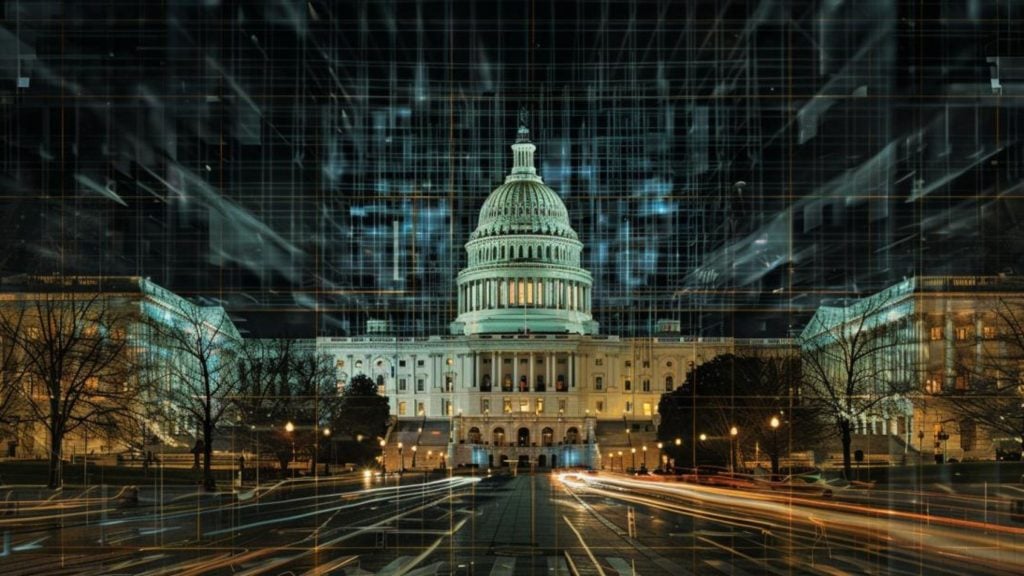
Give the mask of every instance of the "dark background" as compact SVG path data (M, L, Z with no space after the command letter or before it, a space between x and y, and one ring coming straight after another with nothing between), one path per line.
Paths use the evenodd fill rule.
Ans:
M485 197L508 171L518 107L527 106L541 174L566 202L595 280L595 314L608 332L642 336L661 318L681 319L684 332L704 335L784 336L820 304L865 294L915 274L1016 274L1024 271L1020 109L1024 93L1023 6L1015 3L847 1L802 2L562 1L393 2L57 1L7 0L0 8L0 273L143 275L180 294L227 306L243 331L257 335L359 334L367 317L391 319L396 330L409 336L443 332L455 315L454 277L465 262L463 247Z

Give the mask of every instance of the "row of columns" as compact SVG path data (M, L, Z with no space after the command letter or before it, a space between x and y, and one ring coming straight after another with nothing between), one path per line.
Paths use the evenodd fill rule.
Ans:
M543 278L514 278L512 279L484 279L466 282L459 286L458 303L460 313L473 311L515 307L528 307L589 312L591 308L591 288L580 282Z
M511 353L512 375L512 391L519 391L519 382L520 376L527 376L528 391L533 391L536 385L536 357L541 354L529 353L523 354ZM504 360L510 356L506 353L494 351L490 353L490 378L492 391L501 389L503 373L501 369ZM558 375L557 368L557 355L553 353L544 353L544 382L546 391L554 391ZM569 352L567 359L567 373L561 375L567 377L564 384L566 392L572 387L577 375L577 357L575 352ZM520 374L520 360L524 355L528 360L527 374ZM482 355L477 354L474 363L474 374L483 374L482 368L478 370L476 365L483 362ZM481 382L475 382L477 386Z

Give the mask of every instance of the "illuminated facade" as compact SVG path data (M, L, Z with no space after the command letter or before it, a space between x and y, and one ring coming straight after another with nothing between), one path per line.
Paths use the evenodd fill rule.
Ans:
M507 461L538 466L657 467L660 456L656 445L657 407L661 394L678 386L690 368L717 355L750 347L790 348L790 340L681 337L672 322L661 323L662 335L648 338L625 338L601 335L591 315L592 281L590 273L581 267L583 244L571 226L565 204L536 174L528 129L521 123L513 149L513 170L482 204L478 226L466 244L469 265L458 275L458 315L448 335L423 338L401 338L388 335L386 323L371 323L368 336L351 338L319 338L318 347L336 359L339 383L361 373L373 378L389 398L394 421L384 445L388 467L498 466Z
M1024 282L1013 276L927 276L910 278L846 307L821 307L800 338L804 347L836 333L845 324L847 335L859 330L871 340L857 370L871 373L870 384L864 391L872 402L878 394L888 396L854 419L853 433L866 436L891 436L894 440L886 457L890 462L911 461L919 457L927 462L943 460L987 460L996 457L997 446L1018 453L1020 444L1019 436L985 425L1003 416L1018 423L1022 398L1016 385L1022 373L1019 309Z
M182 451L193 445L198 424L168 398L180 379L200 371L195 359L176 351L155 335L157 326L188 330L198 326L229 348L241 345L242 338L222 307L198 305L140 276L42 276L20 275L4 278L0 290L0 314L8 318L25 311L19 336L32 339L40 330L40 317L50 308L68 308L71 301L79 303L78 311L71 314L54 313L50 317L61 318L61 325L49 329L59 337L61 330L77 330L84 321L89 329L99 330L104 337L128 341L122 349L126 364L135 367L120 381L102 381L103 377L96 377L97 394L83 393L82 404L104 401L106 387L142 386L139 393L125 395L140 405L130 411L140 419L131 418L112 426L102 426L102 435L82 424L64 437L63 456L66 460L81 454L111 454L152 447ZM13 415L8 415L13 425L0 428L0 434L5 456L43 458L47 456L49 434L43 420L22 401ZM33 400L39 405L46 388L16 368L20 348L17 344L6 376L19 375L9 381L21 388L18 397ZM75 410L67 409L71 419L79 417ZM116 327L104 326L116 317Z

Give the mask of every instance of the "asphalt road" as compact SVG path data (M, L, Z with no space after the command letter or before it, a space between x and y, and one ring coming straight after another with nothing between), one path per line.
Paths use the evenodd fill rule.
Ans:
M6 575L51 574L274 574L420 575L427 574L537 575L716 574L1024 574L1024 529L1006 511L1016 492L1000 486L953 495L941 487L925 491L837 490L833 497L687 484L609 474L546 474L486 477L408 475L383 479L353 475L318 481L290 481L220 496L141 487L137 496L110 488L59 493L25 490L10 493L0 519L3 542L0 572Z

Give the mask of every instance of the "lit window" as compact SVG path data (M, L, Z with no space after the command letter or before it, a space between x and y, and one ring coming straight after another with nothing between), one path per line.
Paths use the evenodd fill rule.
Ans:
M530 410L529 403L529 399L519 399L519 412L524 413L528 413Z
M956 340L960 341L964 341L968 339L970 334L969 328L965 327L958 327L955 331Z
M402 416L406 415L407 409L407 402L401 400L398 404L398 416Z
M558 402L559 412L561 413L565 413L567 408L567 402L564 400L559 400Z
M644 402L643 405L643 415L646 416L652 416L652 404L648 402Z
M996 338L997 334L996 327L992 326L985 325L982 330L983 338L988 339L992 339Z
M930 340L941 340L943 337L943 328L938 326L934 327L931 327L930 332Z
M512 413L512 400L509 398L503 398L503 412L507 414Z
M537 413L543 413L544 411L544 399L539 397L536 401L536 409Z
M421 416L425 414L425 406L423 402L418 402L417 405L417 415L421 415Z

